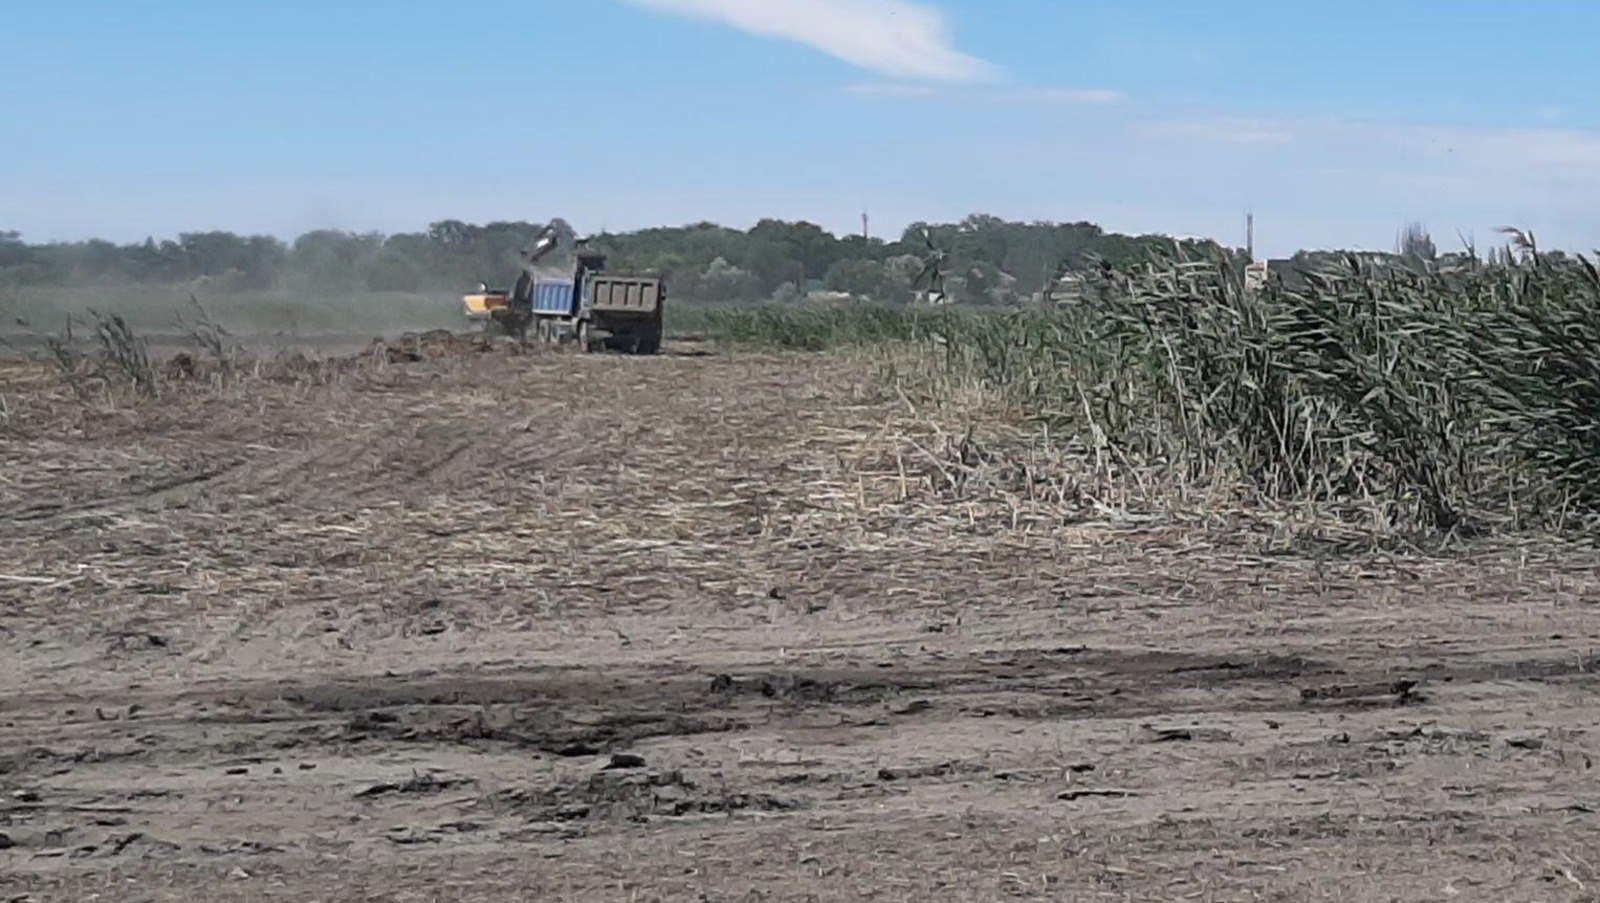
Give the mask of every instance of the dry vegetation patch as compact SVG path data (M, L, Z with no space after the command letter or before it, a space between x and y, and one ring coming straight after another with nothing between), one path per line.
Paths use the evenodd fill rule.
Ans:
M168 383L155 395L76 395L51 365L7 364L0 372L0 744L0 891L40 899L433 899L447 882L458 899L1356 899L1588 899L1596 882L1595 699L1600 593L1594 552L1545 540L1458 545L1445 554L1360 541L1297 511L1125 496L1083 451L1027 428L981 393L933 407L886 381L877 359L751 352L624 357L532 352L437 336L335 361L277 362Z

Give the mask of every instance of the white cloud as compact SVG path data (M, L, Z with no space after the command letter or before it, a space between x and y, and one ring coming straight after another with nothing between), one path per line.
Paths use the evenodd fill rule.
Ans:
M935 97L940 94L939 89L928 85L891 82L873 82L850 85L843 89L848 93L861 96L900 98L922 98Z
M895 77L944 81L983 81L995 78L999 72L992 64L955 49L944 13L927 4L910 0L622 0L635 5L726 24L753 34L796 41L867 70Z
M1144 120L1139 126L1144 135L1184 143L1272 146L1294 144L1296 155L1319 155L1342 162L1347 169L1374 167L1390 171L1416 172L1440 184L1449 177L1537 180L1555 178L1600 184L1600 132L1550 127L1504 127L1431 124L1333 118L1252 118L1226 115Z
M907 82L870 82L845 86L844 92L858 96L899 99L941 99L954 102L1046 106L1106 107L1124 104L1128 98L1123 92L1109 89L1024 87L1018 88L987 86L971 88L947 88Z
M1294 140L1295 134L1283 125L1245 118L1220 117L1205 119L1189 119L1149 122L1144 129L1150 136L1196 142L1241 145L1271 145L1286 144Z
M1275 252L1300 247L1385 247L1385 239L1400 222L1423 221L1445 245L1457 233L1492 237L1494 228L1506 225L1531 228L1549 246L1583 250L1600 240L1600 131L1546 127L1479 126L1319 117L1255 117L1196 114L1130 121L1130 136L1145 140L1136 151L1150 180L1149 192L1191 198L1198 209L1254 206L1261 223L1277 223L1263 233Z
M1485 153L1495 153L1526 166L1539 168L1550 174L1579 177L1593 181L1600 180L1600 135L1584 131L1549 128L1460 131L1467 144Z

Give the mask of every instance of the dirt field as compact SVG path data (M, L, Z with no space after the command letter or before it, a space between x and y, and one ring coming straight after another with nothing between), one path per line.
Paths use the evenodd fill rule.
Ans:
M1121 516L1061 483L1051 504L1034 487L1051 479L959 443L967 424L953 411L934 419L874 382L872 365L833 358L711 354L638 358L492 351L171 392L159 401L77 404L47 368L0 366L0 900L694 901L867 900L1600 900L1600 555L1534 546L1489 548L1456 557L1289 551L1267 520Z

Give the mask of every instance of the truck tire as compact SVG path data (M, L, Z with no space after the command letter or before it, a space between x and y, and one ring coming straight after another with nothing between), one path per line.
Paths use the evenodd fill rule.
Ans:
M653 328L639 335L636 341L636 353L644 355L654 355L659 353L662 341L662 331L658 328Z
M590 353L593 349L594 342L591 335L589 320L579 320L576 329L576 337L580 351L584 353Z

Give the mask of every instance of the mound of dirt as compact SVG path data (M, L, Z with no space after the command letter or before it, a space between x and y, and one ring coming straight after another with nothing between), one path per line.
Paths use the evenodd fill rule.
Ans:
M415 334L409 334L393 339L375 338L365 353L374 356L383 356L391 363L407 363L447 357L456 357L487 353L495 350L496 344L490 337L480 334L460 334L441 329Z

